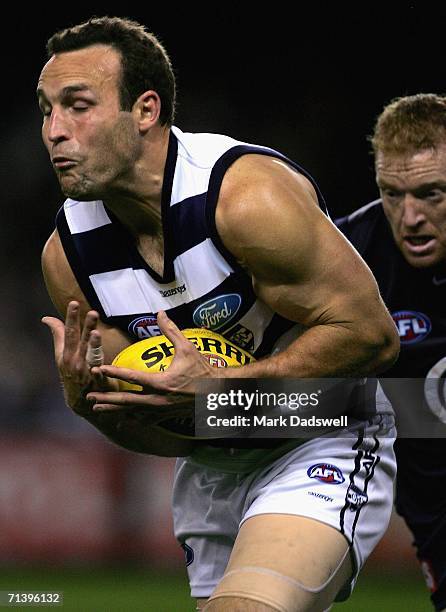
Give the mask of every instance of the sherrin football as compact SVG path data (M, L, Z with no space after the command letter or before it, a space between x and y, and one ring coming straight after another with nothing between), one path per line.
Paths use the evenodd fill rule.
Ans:
M145 339L128 346L114 358L112 365L142 371L162 372L168 368L174 358L174 346L163 334ZM224 337L210 330L202 328L182 329L182 334L207 358L213 367L239 367L256 360L249 353ZM163 428L176 437L185 438L194 438L193 420L175 417L158 422L157 426ZM141 391L141 386L119 381L120 389L127 391Z

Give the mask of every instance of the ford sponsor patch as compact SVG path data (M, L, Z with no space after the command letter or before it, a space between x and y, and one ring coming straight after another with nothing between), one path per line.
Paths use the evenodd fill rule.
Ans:
M432 327L430 319L425 314L414 311L405 310L392 313L392 317L397 328L401 344L406 345L417 343L424 339L430 332Z
M220 296L214 297L208 300L196 308L193 314L193 321L197 326L216 331L222 327L234 318L240 307L242 301L240 294L226 294Z
M331 464L319 463L311 466L307 471L307 475L311 478L316 479L326 484L339 484L344 483L345 479L342 472L339 468Z

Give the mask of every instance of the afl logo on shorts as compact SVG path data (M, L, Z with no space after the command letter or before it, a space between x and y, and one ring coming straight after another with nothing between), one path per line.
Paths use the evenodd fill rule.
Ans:
M194 323L199 327L215 331L221 328L236 316L241 304L241 296L237 294L226 294L208 300L195 309L193 316Z
M147 338L162 335L157 323L156 317L152 316L147 316L145 317L140 317L134 320L129 324L128 328L129 332L141 340Z
M314 478L326 484L339 484L343 483L345 479L343 475L341 470L337 467L333 465L329 464L320 463L312 466L307 470L307 474L310 478Z
M430 333L432 326L430 320L425 314L413 311L398 311L391 314L396 325L400 339L402 345L413 344L421 341Z

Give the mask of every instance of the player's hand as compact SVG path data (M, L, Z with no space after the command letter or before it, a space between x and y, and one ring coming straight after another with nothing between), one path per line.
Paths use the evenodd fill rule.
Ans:
M98 312L90 311L86 314L83 326L81 325L80 306L78 302L73 301L68 304L65 322L53 317L44 317L41 321L51 329L53 339L55 359L64 388L67 404L76 412L81 415L91 410L91 405L84 399L88 389L99 389L103 390L117 388L117 381L108 381L106 377L97 367L93 371L87 360L87 352L96 349L101 346L101 335L97 328L99 317Z
M197 379L218 377L218 368L212 367L209 362L181 332L174 322L170 320L164 312L160 311L157 318L158 325L161 331L172 343L174 347L174 358L168 369L163 372L143 372L125 368L104 365L97 368L103 375L108 377L142 386L143 390L139 393L122 391L101 393L96 391L88 393L87 399L95 402L94 411L109 411L133 408L144 409L153 413L165 416L167 407L176 413L179 409L183 413L190 412L193 407Z

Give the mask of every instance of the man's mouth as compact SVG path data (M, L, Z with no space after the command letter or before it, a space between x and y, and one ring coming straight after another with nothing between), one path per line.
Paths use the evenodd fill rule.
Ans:
M73 159L62 156L57 156L53 157L52 162L54 167L60 170L64 170L73 167L77 162Z
M407 249L411 252L418 254L424 254L431 250L435 242L435 237L431 235L407 235L402 238Z

